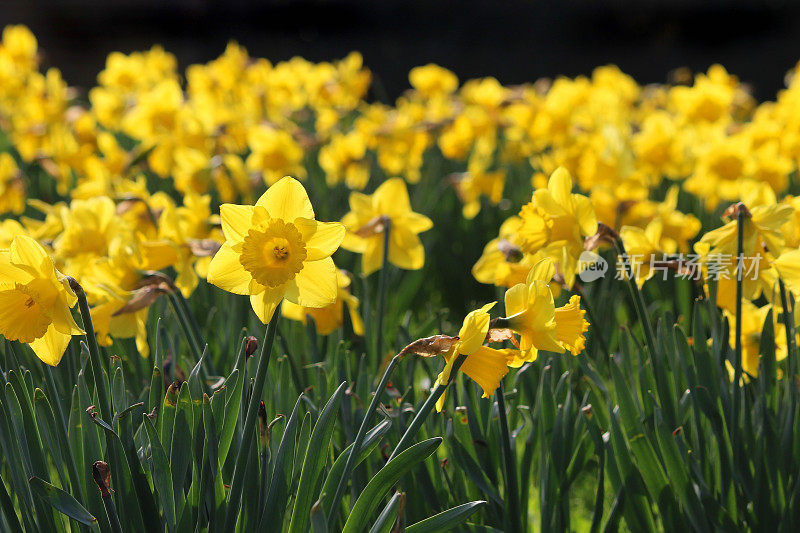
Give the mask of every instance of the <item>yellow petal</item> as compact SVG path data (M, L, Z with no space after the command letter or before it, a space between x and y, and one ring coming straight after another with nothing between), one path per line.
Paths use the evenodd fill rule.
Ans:
M217 252L209 265L207 279L208 282L229 292L242 295L249 294L249 285L252 277L244 268L239 260L239 255L231 247L227 242Z
M341 248L352 252L359 253L365 253L367 246L367 239L359 236L354 233L348 232L345 235L341 244Z
M289 301L285 300L281 306L281 314L285 317L300 322L305 323L306 312L305 308Z
M482 397L487 397L493 394L495 390L499 387L502 380L508 372L508 368L507 364L508 360L506 352L501 350L497 350L484 346L480 346L476 351L467 357L462 365L461 370L466 374L482 388L484 393Z
M378 270L382 267L383 257L383 235L378 235L366 240L366 246L362 256L362 271L364 275L368 275Z
M335 302L337 291L336 267L330 257L317 261L307 261L303 263L303 269L298 273L293 281L289 282L286 293L286 298L294 303L306 307L320 308Z
M336 222L319 222L313 219L297 218L294 223L300 231L306 246L306 261L317 261L331 256L338 248L344 239L346 231L343 224Z
M526 284L520 283L515 285L506 291L504 301L506 316L514 315L523 311L526 307L528 290Z
M220 209L221 223L224 236L229 241L241 241L250 229L254 206L230 204L221 204Z
M544 258L534 265L528 274L526 281L528 285L534 280L542 281L549 284L555 275L555 265L551 258Z
M30 237L23 235L18 235L14 239L10 246L9 257L10 262L16 265L32 267L44 277L50 276L53 266L52 261L43 247L35 240Z
M796 294L800 294L800 249L786 252L780 255L773 263L782 279L791 292Z
M387 180L378 187L372 197L373 204L376 214L382 214L394 218L411 212L411 206L405 181L401 178L392 178Z
M256 205L264 207L272 218L278 218L290 222L300 217L311 219L315 218L312 206L305 189L299 181L287 175L270 187L257 201Z
M392 228L390 236L389 261L400 268L410 270L418 270L424 266L424 248L418 236L407 229L402 227Z
M174 244L168 241L149 241L144 243L141 247L142 258L141 263L141 268L145 270L161 270L175 264L178 260L178 254Z
M60 295L53 306L50 315L54 326L62 333L70 335L80 335L86 333L77 324L75 321L69 306L65 303L63 296Z
M372 202L371 197L359 192L351 192L349 199L349 205L352 213L363 216L368 219L375 215L372 212Z
M568 171L562 167L558 167L550 177L548 183L548 189L556 203L564 207L570 206L572 202L572 196L571 192L572 186L572 179Z
M457 351L462 354L471 354L477 350L483 343L489 330L490 317L488 311L494 306L496 302L492 302L479 309L471 312L464 319L463 324L459 332L459 341Z
M416 212L412 212L401 218L401 224L410 231L414 233L420 233L428 230L433 227L433 222L426 216ZM471 219L475 217L467 217Z
M594 208L589 198L581 195L576 194L572 196L574 208L574 214L580 228L582 236L591 236L597 233L598 225Z
M17 267L10 262L6 254L2 254L0 257L0 286L9 286L13 287L15 283L25 284L33 279L33 275L28 271Z
M276 308L283 298L285 289L284 285L273 289L268 288L259 294L250 295L251 306L261 322L265 324L270 321Z
M56 366L60 362L72 336L59 332L52 323L44 335L30 343L30 345L36 355L45 363L51 366Z

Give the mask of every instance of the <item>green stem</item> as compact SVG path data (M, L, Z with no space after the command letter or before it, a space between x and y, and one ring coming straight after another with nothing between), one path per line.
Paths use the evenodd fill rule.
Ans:
M184 336L189 346L195 357L195 362L200 360L202 356L203 350L202 346L198 344L197 340L192 333L188 318L185 315L182 307L174 293L168 293L168 300L177 318Z
M277 306L267 327L256 373L255 382L250 397L241 439L238 447L227 508L223 531L234 531L239 513L247 460L254 437L254 431L257 419L260 402L265 383L280 314L280 305Z
M740 207L737 213L737 255L736 278L736 300L735 313L736 317L735 334L734 386L734 389L738 387L742 376L742 304L743 282L743 259L744 223L745 211Z
M583 303L589 317L592 327L590 331L593 338L597 339L604 354L607 361L610 356L610 351L601 330L601 328L592 310L592 306L582 287L577 286L577 291L581 295Z
M74 279L70 278L70 284L73 291L77 295L80 313L82 317L85 336L89 351L92 371L99 402L99 406L102 418L110 424L114 422L111 409L111 405L105 380L103 378L104 369L94 329L89 306L84 290ZM112 441L109 441L110 446Z
M459 355L454 364L451 370L449 379L446 385L437 384L432 392L420 408L409 426L394 449L387 462L388 463L409 446L427 417L441 396L452 381L466 358L466 355Z
M618 256L622 257L626 273L630 295L644 331L646 341L652 357L655 357L656 350L655 335L640 288L637 284L628 256L621 238L618 238L614 241Z
M505 480L506 498L508 510L507 514L509 529L512 533L519 533L522 531L515 454L510 441L510 435L504 397L504 386L501 381L500 386L496 391L495 395L497 399L498 408L499 426L503 455L503 471Z
M335 493L331 501L331 505L326 516L332 519L334 511L337 507L342 496L346 485L349 480L356 457L359 455L360 449L373 415L376 410L383 392L395 367L401 358L401 355L395 355L391 360L384 373L379 383L375 393L365 413L359 429L356 435Z
M202 335L198 324L193 312L191 310L186 299L180 290L176 288L172 293L175 299L178 303L184 314L184 317L188 323L189 329L193 335L196 344L200 349L201 354L206 343ZM213 364L210 357L206 361L209 370L212 375L215 374Z
M391 220L387 218L384 224L383 239L383 252L382 263L379 278L378 298L377 305L375 350L376 350L375 360L379 366L383 357L383 326L387 285L388 261L388 256L390 244L391 228Z
M87 299L84 290L74 279L70 278L70 285L77 298L90 355L91 366L102 419L113 427L115 418L113 414L104 376L102 363ZM149 528L156 527L158 523L157 514L150 495L143 490L141 482L134 470L139 467L138 457L130 457L126 455L128 470L133 480L133 487L137 494L138 500L137 504L145 526ZM125 452L119 437L112 431L104 431L106 440L106 451L111 462L114 477L119 480L123 479L123 469L120 451ZM112 508L116 517L116 511L112 504Z
M788 379L787 381L791 387L796 371L796 359L794 351L794 338L793 317L788 302L787 290L782 280L779 277L779 287L783 311L782 316L784 324L786 337Z

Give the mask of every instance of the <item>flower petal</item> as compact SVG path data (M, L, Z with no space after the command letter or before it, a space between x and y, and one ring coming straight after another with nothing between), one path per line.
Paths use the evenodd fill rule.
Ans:
M306 261L317 261L331 256L338 248L341 244L345 236L346 231L343 224L336 222L327 223L301 217L295 220L294 224L300 231L305 242L307 255Z
M528 292L527 287L524 283L519 283L510 288L506 292L504 301L506 316L510 316L521 312L525 309L527 301L527 296Z
M245 295L249 294L249 287L252 276L244 268L239 260L239 255L231 248L230 244L225 243L217 252L209 265L207 277L208 282L222 289L236 294Z
M221 204L220 209L221 221L223 233L227 241L241 241L250 229L254 206L230 204Z
M377 214L387 215L391 218L408 214L412 211L405 181L401 178L392 178L387 180L378 187L372 197Z
M558 167L552 174L549 179L547 187L555 201L560 205L568 210L572 203L572 179L568 171L562 167Z
M474 353L483 344L489 329L490 318L488 311L494 306L496 302L492 302L479 309L471 312L464 319L463 324L459 332L459 337L458 352L467 355Z
M59 332L52 323L44 335L30 343L30 345L36 355L45 363L51 366L56 366L60 362L72 336Z
M302 306L318 308L327 306L335 301L337 293L337 288L336 268L332 259L330 257L317 261L305 261L302 270L298 273L293 281L288 284L286 295L287 299Z
M267 288L262 293L256 294L250 296L251 306L261 322L265 324L270 321L277 307L283 298L287 286L283 285L275 288Z
M50 257L42 246L37 241L30 237L23 235L18 235L14 239L10 247L9 259L12 264L30 267L34 268L45 277L51 276L54 267Z
M507 364L509 360L508 352L502 350L498 350L483 346L480 346L476 351L467 357L462 365L461 370L480 386L483 390L483 397L488 397L494 393L509 370Z
M299 181L287 175L270 187L257 201L256 205L264 207L272 218L276 218L291 222L300 217L315 219L314 211L305 189Z

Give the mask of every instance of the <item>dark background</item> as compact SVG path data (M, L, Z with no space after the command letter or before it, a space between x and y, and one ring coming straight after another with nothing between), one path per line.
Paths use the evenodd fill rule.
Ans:
M670 70L684 66L700 71L717 61L752 85L757 99L771 99L783 83L784 74L800 57L800 3L781 1L601 0L528 1L377 0L367 1L343 0L259 1L247 0L105 0L0 0L0 24L23 23L30 27L39 40L45 66L58 66L70 84L84 88L93 85L108 52L142 50L158 42L178 57L181 69L191 63L208 61L221 54L228 39L236 39L253 55L276 61L300 55L314 61L338 58L353 50L360 50L374 75L373 98L390 101L408 87L407 72L412 66L433 62L449 67L462 79L492 75L507 84L560 75L588 74L594 66L615 63L642 83L666 81Z

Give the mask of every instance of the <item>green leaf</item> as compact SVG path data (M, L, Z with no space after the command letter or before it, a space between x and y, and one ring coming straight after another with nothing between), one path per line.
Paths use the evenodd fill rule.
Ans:
M169 462L166 454L158 436L155 426L145 413L143 419L147 432L150 443L150 452L152 479L160 500L163 512L165 516L167 524L170 530L174 530L176 523L176 509L172 474Z
M309 440L302 469L289 529L293 533L305 533L308 527L308 521L310 509L314 500L313 493L327 458L327 451L335 424L341 398L347 382L343 382L332 395L320 414L315 424Z
M293 461L295 451L298 414L302 399L302 394L297 400L284 430L274 462L272 477L259 524L258 530L267 529L279 531L284 514L283 510L288 499L289 490L291 485L292 465L287 465L287 461ZM273 524L261 524L265 516Z
M2 515L7 523L14 533L22 533L23 529L18 518L12 501L7 491L5 482L0 476L0 506L2 509Z
M324 511L320 504L319 500L312 506L311 513L311 529L313 533L328 533L328 526Z
M406 533L435 533L448 531L458 526L469 518L476 511L487 503L486 501L475 501L463 504L447 510L409 526L406 529Z
M352 442L337 458L334 462L326 478L321 491L321 500L323 505L323 509L329 509L334 493L343 473L346 461L352 450ZM366 434L360 448L359 453L353 466L355 467L366 459L377 447L381 439L391 427L391 420L386 419L371 430Z
M188 384L184 384L180 387L172 432L172 442L170 450L170 466L172 470L174 493L182 496L184 492L184 486L191 461L191 454L194 423L193 421L192 400Z
M55 509L67 516L79 522L88 526L93 526L97 521L95 517L88 511L73 497L68 493L35 476L28 479L33 493L49 504Z
M379 504L382 498L401 477L436 451L442 441L441 436L420 442L411 446L399 454L372 477L356 502L344 526L343 533L360 533L366 529L372 514Z
M399 511L403 504L405 497L404 493L396 492L389 501L380 514L371 528L369 533L390 533L393 529L399 513Z
M224 465L235 433L235 429L240 417L240 409L244 380L240 374L239 369L234 369L226 381L225 385L229 392L225 405L224 414L224 419L220 436L219 448L220 464Z

